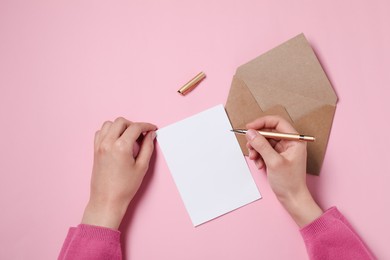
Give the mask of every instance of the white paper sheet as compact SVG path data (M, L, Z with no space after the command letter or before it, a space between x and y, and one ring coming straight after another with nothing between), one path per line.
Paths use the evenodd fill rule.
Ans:
M223 105L219 105L210 109L161 129L157 130L157 139L177 187L194 226L199 225L249 203L262 197L261 196L252 177L234 133L230 132L231 126Z

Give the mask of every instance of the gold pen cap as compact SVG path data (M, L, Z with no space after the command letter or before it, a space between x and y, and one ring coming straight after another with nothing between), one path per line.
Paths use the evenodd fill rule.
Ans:
M187 94L189 92L197 86L206 76L204 72L201 72L198 74L192 79L188 82L181 88L177 92L183 95Z

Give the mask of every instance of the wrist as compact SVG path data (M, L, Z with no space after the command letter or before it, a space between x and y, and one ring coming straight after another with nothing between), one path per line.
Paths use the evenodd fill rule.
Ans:
M87 205L85 209L81 223L91 225L105 227L117 230L125 214L127 209L127 205L123 206L116 205L104 204L95 203L90 201Z
M293 196L286 197L282 199L278 198L281 203L300 228L310 223L322 215L323 211L314 200L307 188Z

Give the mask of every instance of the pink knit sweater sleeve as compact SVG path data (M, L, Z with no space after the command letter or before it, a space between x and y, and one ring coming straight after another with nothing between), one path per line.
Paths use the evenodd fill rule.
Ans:
M120 243L120 231L102 227L81 224L76 227L71 227L69 230L58 258L59 260L74 259L74 260L81 259L122 259L122 255Z
M373 256L360 238L342 214L334 207L332 207L311 223L300 230L306 246L308 253L310 259L352 259L357 260L374 259ZM100 227L81 224L74 228L70 228L58 258L59 260L72 259L122 259L120 243L120 231Z
M356 260L361 259L374 259L373 255L370 252L356 232L353 229L344 216L340 213L336 207L332 207L323 213L324 214L308 225L302 228L300 231L306 245L308 253L310 259L352 259Z

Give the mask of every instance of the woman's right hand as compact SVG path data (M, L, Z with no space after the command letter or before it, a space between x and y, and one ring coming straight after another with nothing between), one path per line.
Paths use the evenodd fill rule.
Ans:
M246 137L248 141L247 146L249 150L249 158L254 161L259 169L265 167L269 183L271 187L278 199L295 221L300 228L313 221L323 213L312 197L306 185L306 161L307 155L306 142L302 141L279 140L267 139L254 130L264 130L285 133L298 133L289 122L277 116L266 116L258 119L246 125L248 130Z

